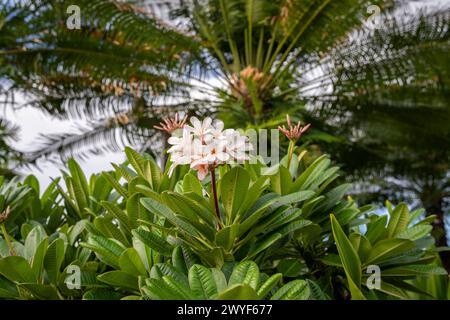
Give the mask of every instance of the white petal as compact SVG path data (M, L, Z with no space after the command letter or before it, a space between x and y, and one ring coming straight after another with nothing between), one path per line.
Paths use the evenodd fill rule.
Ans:
M182 146L180 145L175 145L171 147L170 147L167 152L169 153L173 153L178 151L182 149Z
M224 134L226 136L230 136L234 135L235 131L234 129L225 129L222 134Z
M168 139L168 143L172 145L176 145L181 143L182 141L182 139L177 137L171 137Z
M195 128L191 126L186 124L184 127L184 131L185 130L189 133L195 133L196 131L196 129Z
M216 156L211 154L207 154L205 158L204 158L206 162L206 163L211 164L215 162L217 158L216 157Z
M194 128L197 129L197 130L201 128L202 124L201 121L196 117L194 116L190 118L190 121Z
M219 161L225 162L229 160L230 158L229 154L222 152L221 152L216 155L216 156Z
M211 128L212 120L210 117L206 117L203 121L202 125L202 129L204 130L213 129Z
M223 130L224 126L224 122L220 120L215 120L214 125L215 129L220 132L221 131Z

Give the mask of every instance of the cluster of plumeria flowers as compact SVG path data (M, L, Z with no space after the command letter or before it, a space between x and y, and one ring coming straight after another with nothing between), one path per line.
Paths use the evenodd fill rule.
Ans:
M190 125L186 124L187 120L187 116L181 119L177 113L174 118L166 118L155 128L166 132L172 136L167 140L171 146L167 152L171 155L171 165L169 169L169 176L171 176L175 168L180 165L188 165L197 172L198 179L203 180L211 172L211 191L214 201L217 220L217 230L221 229L222 225L216 187L215 170L218 166L233 163L241 163L250 158L249 154L253 147L247 136L242 135L235 129L224 129L224 123L219 120L213 120L208 116L202 121L195 117L190 117ZM290 140L289 149L289 158L288 167L293 154L295 144L302 134L308 129L310 125L302 127L300 123L293 127L288 114L287 119L288 128L282 127L277 128Z
M224 129L224 123L219 120L213 120L208 116L202 121L195 117L190 117L190 124L185 124L186 118L171 123L169 130L163 130L173 135L167 140L171 146L168 151L171 156L171 166L169 170L169 175L171 175L174 169L179 165L185 165L189 164L192 169L196 170L199 179L203 180L209 172L221 165L232 163L241 163L249 158L249 153L253 148L249 142L248 137L241 135L237 130L231 129ZM181 136L177 129L182 129ZM175 119L180 119L177 115Z

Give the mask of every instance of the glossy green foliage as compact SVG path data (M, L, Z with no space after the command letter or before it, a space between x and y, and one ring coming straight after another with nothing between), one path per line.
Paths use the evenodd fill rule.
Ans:
M233 166L222 166L216 173L220 219L216 215L211 193L211 179L200 180L187 166L178 166L170 177L167 170L161 170L152 158L126 148L127 162L113 166L114 170L86 178L78 164L70 159L67 171L63 173L64 186L57 179L41 194L36 178L29 176L22 182L1 180L0 195L3 209L9 208L10 214L1 225L0 252L0 297L7 299L305 299L331 299L335 298L374 299L445 298L447 283L445 270L441 268L430 233L433 217L422 219L423 209L411 212L406 204L401 203L396 206L386 203L388 215L378 214L371 205L359 207L348 195L350 185L337 183L339 169L325 155L307 162L303 151L297 149L288 169L286 158L271 168L260 161ZM380 270L381 280L379 287L372 287L374 266Z

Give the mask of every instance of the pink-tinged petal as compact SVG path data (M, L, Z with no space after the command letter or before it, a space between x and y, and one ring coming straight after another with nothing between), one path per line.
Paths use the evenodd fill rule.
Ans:
M207 160L204 158L200 158L200 159L192 161L190 167L195 170L196 170L200 167L203 166L207 166L208 164Z
M207 176L208 172L208 168L203 166L198 169L197 174L199 180L202 180Z

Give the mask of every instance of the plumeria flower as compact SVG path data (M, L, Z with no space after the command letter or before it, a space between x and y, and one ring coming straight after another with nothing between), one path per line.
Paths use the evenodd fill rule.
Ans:
M194 117L191 117L190 122L193 126L185 125L185 127L192 133L200 137L204 136L212 131L213 127L212 129L211 123L212 125L212 120L210 117L206 117L202 123L198 118Z
M183 133L182 137L177 137L173 136L168 139L168 143L173 146L169 148L168 153L172 155L171 159L172 163L171 167L169 169L169 176L171 176L174 170L177 165L183 165L191 163L191 155L195 152L192 150L193 146L192 141L193 137L192 136L187 129L183 129Z
M227 136L227 142L226 149L229 155L233 158L238 162L242 162L249 159L248 152L253 150L253 146L249 143L247 137L240 135L238 131L234 131L233 133Z
M168 141L171 146L168 151L171 155L172 164L169 171L170 176L176 166L189 164L192 169L197 171L199 179L204 179L208 173L217 167L224 164L238 161L243 161L249 159L247 152L251 150L251 146L248 141L247 137L243 136L237 131L233 129L228 129L224 130L224 123L219 120L213 122L211 118L206 118L202 121L193 116L190 120L191 125L185 125L183 128L183 133L182 137L172 136Z

